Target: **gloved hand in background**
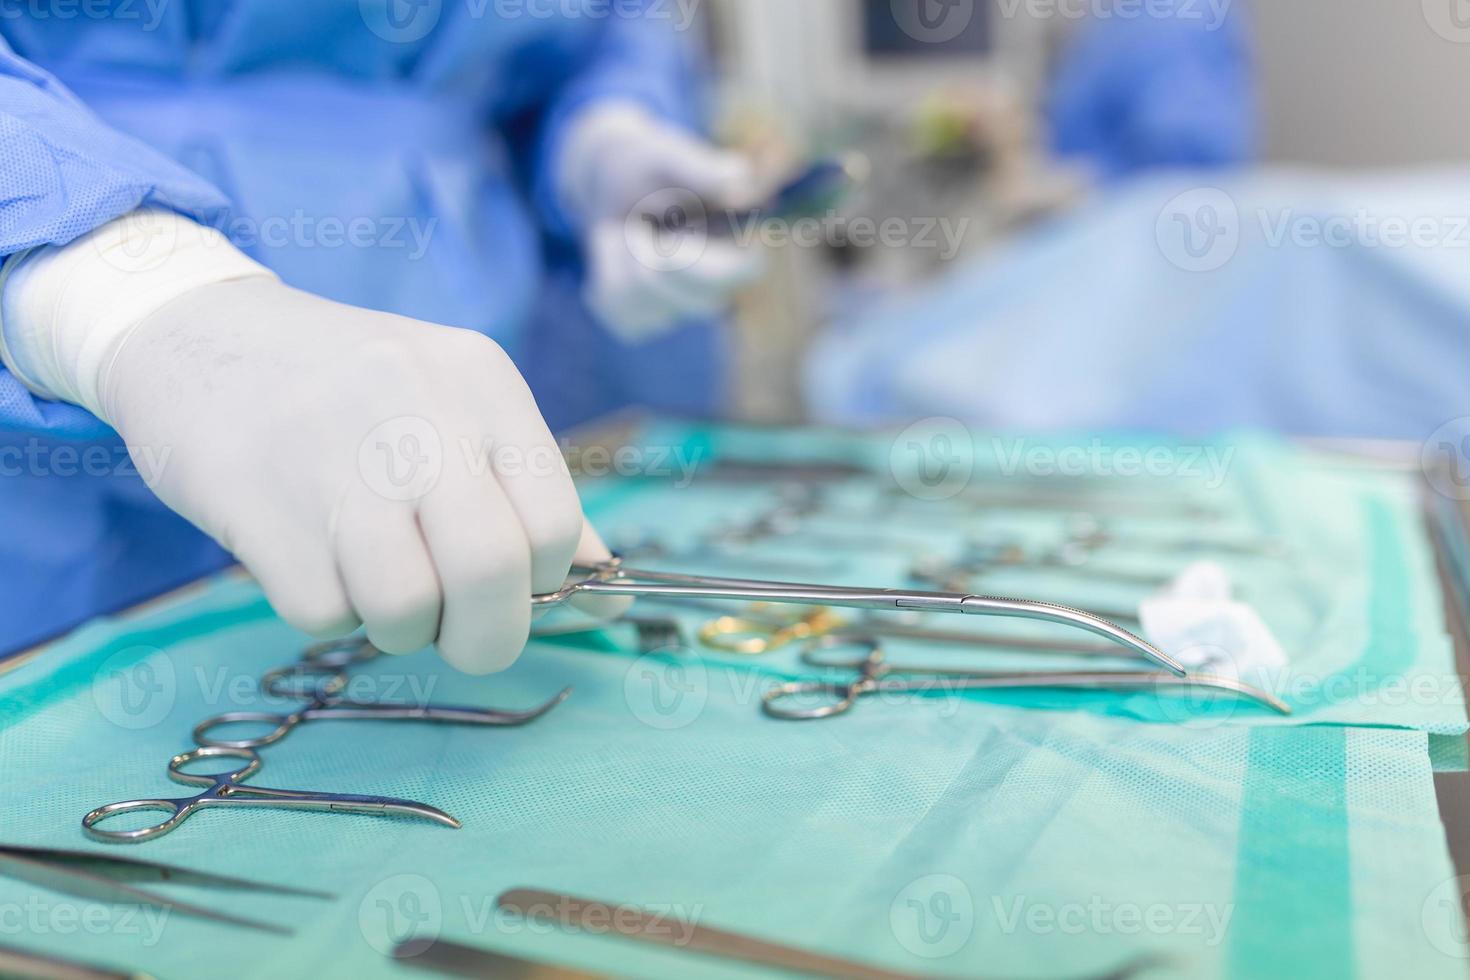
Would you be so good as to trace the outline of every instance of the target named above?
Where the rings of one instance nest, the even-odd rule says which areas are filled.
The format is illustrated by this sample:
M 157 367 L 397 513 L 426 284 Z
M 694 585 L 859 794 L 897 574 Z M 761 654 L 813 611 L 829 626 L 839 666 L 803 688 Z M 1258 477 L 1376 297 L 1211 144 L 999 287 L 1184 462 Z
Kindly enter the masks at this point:
M 38 394 L 83 405 L 118 430 L 145 479 L 162 500 L 235 554 L 257 578 L 282 618 L 315 636 L 340 636 L 365 623 L 370 640 L 387 652 L 405 653 L 435 642 L 447 662 L 469 673 L 484 673 L 508 667 L 526 643 L 531 617 L 529 596 L 561 587 L 573 559 L 599 561 L 609 554 L 585 520 L 558 448 L 525 383 L 502 348 L 478 334 L 331 302 L 286 286 L 211 230 L 167 212 L 137 212 L 61 248 L 44 248 L 6 267 L 3 314 L 6 364 Z
M 757 249 L 737 243 L 730 235 L 704 232 L 702 220 L 728 228 L 725 211 L 754 207 L 762 194 L 749 162 L 655 118 L 635 102 L 609 101 L 591 106 L 573 128 L 560 163 L 559 184 L 562 199 L 581 225 L 589 271 L 586 294 L 589 305 L 620 338 L 632 342 L 654 336 L 687 319 L 716 315 L 729 303 L 734 292 L 760 275 L 762 263 Z M 675 206 L 697 200 L 691 226 L 660 227 Z

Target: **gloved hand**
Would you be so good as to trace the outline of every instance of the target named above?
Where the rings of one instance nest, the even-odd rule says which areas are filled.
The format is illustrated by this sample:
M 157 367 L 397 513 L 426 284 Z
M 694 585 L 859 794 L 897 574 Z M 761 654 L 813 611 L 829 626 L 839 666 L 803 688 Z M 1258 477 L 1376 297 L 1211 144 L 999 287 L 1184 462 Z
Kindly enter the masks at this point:
M 290 623 L 317 636 L 342 636 L 363 623 L 371 640 L 386 652 L 410 652 L 435 641 L 447 662 L 471 674 L 500 670 L 515 660 L 529 635 L 531 594 L 559 589 L 573 560 L 602 561 L 609 552 L 583 520 L 579 500 L 558 448 L 519 373 L 501 347 L 475 333 L 339 304 L 285 286 L 221 240 L 210 248 L 237 255 L 233 277 L 188 288 L 131 324 L 41 324 L 46 350 L 86 349 L 99 328 L 114 336 L 103 357 L 64 357 L 65 366 L 29 358 L 29 380 L 71 395 L 118 429 L 148 483 L 163 501 L 234 553 L 260 581 L 273 607 Z M 93 284 L 125 307 L 141 286 L 191 277 L 190 253 L 180 248 L 157 269 Z M 44 266 L 20 290 L 61 292 L 46 307 L 75 322 L 74 275 L 61 288 Z M 33 348 L 17 326 L 8 285 L 6 337 Z M 74 374 L 78 361 L 96 365 L 95 376 Z M 218 254 L 202 260 L 217 269 Z
M 632 343 L 657 335 L 685 319 L 714 315 L 727 306 L 734 292 L 760 275 L 762 259 L 754 247 L 740 245 L 728 235 L 710 235 L 700 227 L 702 218 L 728 225 L 723 212 L 756 206 L 761 194 L 749 163 L 740 155 L 723 151 L 686 132 L 662 122 L 634 103 L 612 101 L 592 106 L 574 125 L 559 167 L 561 197 L 581 225 L 589 272 L 586 297 L 590 306 L 616 334 Z M 691 227 L 660 227 L 671 211 L 692 201 L 701 203 L 704 214 L 690 214 Z

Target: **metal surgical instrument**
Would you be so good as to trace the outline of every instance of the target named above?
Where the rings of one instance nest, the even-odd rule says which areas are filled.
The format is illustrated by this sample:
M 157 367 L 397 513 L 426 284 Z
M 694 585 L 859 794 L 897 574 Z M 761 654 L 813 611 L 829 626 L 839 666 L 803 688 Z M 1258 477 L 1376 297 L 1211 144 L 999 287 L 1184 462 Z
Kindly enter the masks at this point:
M 778 684 L 763 695 L 762 710 L 771 717 L 789 720 L 814 720 L 845 714 L 863 696 L 883 694 L 921 694 L 935 691 L 1033 689 L 1129 691 L 1210 689 L 1232 693 L 1287 716 L 1292 709 L 1273 695 L 1232 678 L 1201 675 L 1179 677 L 1159 672 L 1092 671 L 1088 672 L 990 672 L 928 666 L 890 666 L 878 641 L 870 638 L 825 637 L 816 639 L 802 655 L 803 662 L 813 667 L 856 671 L 858 676 L 850 682 L 801 681 Z M 811 699 L 821 696 L 833 700 L 807 708 L 786 707 L 783 703 L 791 699 Z M 823 653 L 843 647 L 856 647 L 863 653 L 855 658 L 834 658 Z
M 609 903 L 538 889 L 516 888 L 497 896 L 497 908 L 529 919 L 554 922 L 572 929 L 592 928 L 625 938 L 803 974 L 852 980 L 913 980 L 911 976 L 718 928 L 692 920 L 671 922 L 667 913 L 655 913 L 630 905 Z
M 259 882 L 134 858 L 67 849 L 0 844 L 0 874 L 93 900 L 123 904 L 138 904 L 168 909 L 179 914 L 282 935 L 292 935 L 291 928 L 244 918 L 175 899 L 138 887 L 138 883 L 163 883 L 329 900 L 337 897 L 331 893 Z M 3 956 L 0 952 L 0 976 L 9 976 Z
M 918 980 L 919 974 L 903 973 L 841 957 L 792 946 L 682 918 L 671 918 L 665 911 L 648 911 L 633 905 L 608 903 L 540 889 L 518 888 L 503 892 L 496 900 L 497 909 L 530 919 L 554 922 L 573 930 L 609 934 L 675 949 L 758 965 L 786 972 L 845 980 Z M 514 977 L 534 980 L 584 980 L 588 975 L 539 966 L 517 973 L 505 968 L 504 958 L 467 947 L 453 946 L 433 964 L 456 975 L 478 977 Z M 1124 980 L 1164 963 L 1156 957 L 1138 957 L 1104 974 L 1097 975 L 1097 980 Z M 424 946 L 411 940 L 403 948 L 405 958 Z
M 14 980 L 150 980 L 146 974 L 124 972 L 91 963 L 34 953 L 0 944 L 0 976 Z
M 404 721 L 489 726 L 514 726 L 527 723 L 545 714 L 568 697 L 571 689 L 567 688 L 539 706 L 520 712 L 459 706 L 427 704 L 392 704 L 357 701 L 341 696 L 349 681 L 345 668 L 327 661 L 307 661 L 271 670 L 260 679 L 260 690 L 271 698 L 304 698 L 305 705 L 287 714 L 249 711 L 226 712 L 202 722 L 193 729 L 193 738 L 201 746 L 243 749 L 257 749 L 277 743 L 299 725 L 307 721 L 334 720 Z M 254 737 L 234 739 L 211 736 L 210 731 L 236 724 L 270 725 L 272 729 Z M 312 682 L 307 690 L 292 689 L 291 681 L 306 679 Z
M 431 940 L 412 938 L 399 942 L 392 952 L 393 959 L 403 965 L 446 975 L 481 980 L 488 978 L 499 980 L 614 980 L 609 974 L 582 971 L 492 950 L 455 943 L 440 937 Z
M 965 590 L 975 576 L 973 570 L 958 566 L 921 563 L 910 568 L 908 574 L 913 581 L 934 586 L 949 591 Z M 1089 603 L 1088 614 L 1116 623 L 1139 624 L 1138 613 L 1131 609 L 1104 607 Z
M 244 781 L 259 771 L 263 763 L 254 750 L 205 746 L 174 756 L 168 763 L 168 775 L 173 781 L 186 785 L 204 787 L 204 791 L 192 797 L 171 799 L 153 798 L 118 802 L 99 807 L 82 817 L 82 827 L 89 836 L 107 843 L 135 843 L 170 833 L 197 810 L 212 807 L 268 807 L 387 816 L 400 815 L 427 819 L 458 829 L 461 822 L 435 807 L 409 800 L 386 797 L 275 789 L 244 785 Z M 142 811 L 159 811 L 171 814 L 160 823 L 139 829 L 112 831 L 97 827 L 99 823 L 121 814 Z M 186 772 L 184 767 L 201 759 L 238 759 L 245 764 L 227 772 L 206 774 Z
M 573 565 L 574 576 L 557 592 L 532 596 L 533 608 L 542 609 L 558 606 L 580 595 L 596 595 L 727 600 L 815 605 L 882 610 L 907 610 L 1029 619 L 1071 626 L 1105 638 L 1147 658 L 1182 677 L 1187 671 L 1173 657 L 1132 633 L 1092 613 L 1044 601 L 937 592 L 828 586 L 709 577 L 628 569 L 616 558 L 598 565 Z
M 846 637 L 875 636 L 1019 652 L 1038 652 L 1110 657 L 1122 652 L 1113 644 L 1072 642 L 1025 637 L 1012 637 L 961 630 L 928 629 L 901 623 L 888 623 L 872 614 L 852 619 L 843 618 L 825 607 L 817 607 L 798 619 L 783 621 L 750 615 L 717 617 L 706 622 L 700 629 L 699 638 L 708 647 L 726 652 L 754 655 L 764 654 L 796 642 L 822 636 Z

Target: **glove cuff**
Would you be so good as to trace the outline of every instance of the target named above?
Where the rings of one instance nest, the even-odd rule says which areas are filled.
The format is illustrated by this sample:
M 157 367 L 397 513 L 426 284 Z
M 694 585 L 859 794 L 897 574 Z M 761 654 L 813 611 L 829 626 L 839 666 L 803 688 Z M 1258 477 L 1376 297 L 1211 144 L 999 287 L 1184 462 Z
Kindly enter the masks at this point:
M 177 214 L 159 209 L 142 209 L 116 219 L 63 246 L 45 246 L 11 257 L 0 270 L 0 359 L 21 383 L 40 397 L 79 404 L 107 422 L 99 399 L 100 379 L 125 338 L 154 311 L 195 288 L 229 280 L 275 274 L 242 253 L 222 233 Z

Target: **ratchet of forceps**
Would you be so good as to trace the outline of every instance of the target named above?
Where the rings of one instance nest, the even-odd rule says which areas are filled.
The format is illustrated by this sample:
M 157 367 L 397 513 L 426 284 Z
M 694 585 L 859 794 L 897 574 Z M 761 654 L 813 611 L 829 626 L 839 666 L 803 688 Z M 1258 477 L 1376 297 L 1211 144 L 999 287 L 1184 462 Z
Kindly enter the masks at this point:
M 224 806 L 269 807 L 388 816 L 397 815 L 424 818 L 458 829 L 461 825 L 454 817 L 434 807 L 413 801 L 388 797 L 285 790 L 243 785 L 243 781 L 259 771 L 263 763 L 253 749 L 202 747 L 174 756 L 168 763 L 168 775 L 174 781 L 185 785 L 205 787 L 204 791 L 193 797 L 175 799 L 155 798 L 112 803 L 93 810 L 82 818 L 82 827 L 91 838 L 110 843 L 135 843 L 170 833 L 198 809 Z M 138 811 L 159 811 L 171 814 L 159 824 L 132 830 L 105 830 L 96 825 L 116 815 Z M 190 773 L 183 768 L 199 759 L 235 758 L 245 763 L 236 769 L 216 774 Z
M 567 602 L 580 594 L 708 600 L 713 599 L 885 610 L 904 610 L 1031 619 L 1070 626 L 1098 635 L 1147 658 L 1182 678 L 1187 672 L 1174 658 L 1132 633 L 1092 613 L 1045 601 L 982 596 L 954 593 L 827 586 L 699 576 L 627 569 L 617 558 L 597 565 L 573 565 L 573 574 L 586 577 L 570 579 L 558 592 L 532 596 L 533 608 L 550 608 Z
M 539 706 L 521 712 L 435 704 L 387 704 L 357 701 L 341 696 L 349 681 L 345 666 L 358 660 L 349 660 L 340 664 L 329 656 L 312 658 L 309 653 L 303 662 L 271 670 L 260 678 L 260 690 L 272 698 L 303 698 L 306 704 L 292 712 L 284 714 L 248 711 L 227 712 L 201 722 L 192 730 L 196 743 L 209 748 L 258 749 L 277 743 L 303 722 L 318 720 L 353 720 L 406 721 L 487 726 L 514 726 L 528 723 L 546 713 L 567 698 L 572 689 L 566 688 Z M 259 736 L 235 739 L 220 738 L 209 734 L 223 727 L 240 724 L 275 726 Z M 293 689 L 292 682 L 303 679 L 313 681 L 306 690 Z
M 828 636 L 850 639 L 861 637 L 880 637 L 949 644 L 1004 651 L 1067 654 L 1109 657 L 1122 652 L 1113 644 L 1060 641 L 1026 637 L 1011 637 L 960 630 L 927 629 L 901 623 L 887 623 L 873 616 L 847 619 L 824 607 L 818 607 L 798 618 L 777 619 L 758 607 L 746 615 L 716 617 L 704 623 L 698 637 L 708 647 L 725 652 L 752 655 L 764 654 L 799 641 Z
M 863 696 L 894 693 L 918 694 L 932 691 L 1031 689 L 1127 691 L 1211 689 L 1232 693 L 1287 716 L 1292 708 L 1273 695 L 1232 678 L 1196 674 L 1182 678 L 1157 671 L 1141 672 L 1096 671 L 1080 672 L 990 672 L 927 666 L 890 666 L 881 645 L 872 637 L 825 636 L 815 639 L 802 654 L 802 661 L 812 667 L 855 671 L 859 676 L 850 682 L 800 681 L 779 684 L 765 693 L 761 709 L 771 717 L 787 720 L 814 720 L 845 714 Z M 829 702 L 803 708 L 785 706 L 788 699 L 832 698 Z M 830 650 L 853 646 L 863 652 L 857 657 L 833 657 Z

